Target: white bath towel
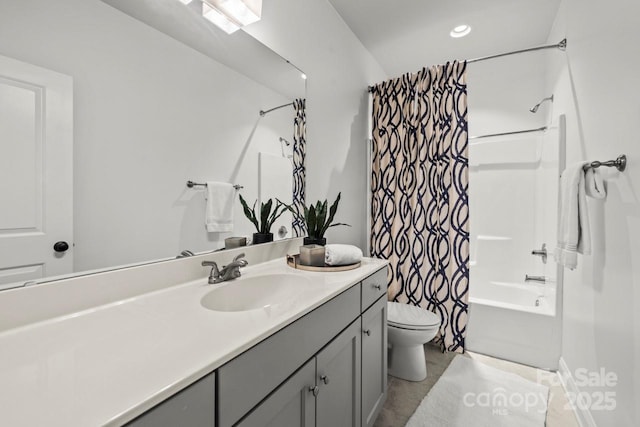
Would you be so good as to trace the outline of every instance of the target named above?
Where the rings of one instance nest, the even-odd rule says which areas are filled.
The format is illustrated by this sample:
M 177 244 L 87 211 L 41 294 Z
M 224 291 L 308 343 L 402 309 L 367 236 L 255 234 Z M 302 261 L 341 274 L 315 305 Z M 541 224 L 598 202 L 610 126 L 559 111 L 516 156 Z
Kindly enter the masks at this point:
M 582 167 L 584 163 L 577 163 L 567 167 L 560 177 L 560 215 L 558 227 L 558 241 L 555 253 L 556 262 L 571 269 L 575 269 L 577 262 L 577 253 L 590 255 L 591 245 L 589 222 L 585 188 L 585 173 Z
M 606 196 L 606 190 L 604 184 L 604 180 L 601 174 L 597 168 L 588 168 L 585 174 L 585 185 L 586 195 L 596 199 L 604 199 Z
M 363 254 L 361 249 L 353 245 L 339 244 L 329 244 L 325 246 L 325 263 L 329 265 L 335 266 L 353 264 L 361 261 Z
M 206 228 L 208 232 L 229 232 L 233 231 L 233 210 L 235 194 L 235 189 L 232 184 L 219 182 L 207 182 L 205 193 L 206 204 L 205 221 Z

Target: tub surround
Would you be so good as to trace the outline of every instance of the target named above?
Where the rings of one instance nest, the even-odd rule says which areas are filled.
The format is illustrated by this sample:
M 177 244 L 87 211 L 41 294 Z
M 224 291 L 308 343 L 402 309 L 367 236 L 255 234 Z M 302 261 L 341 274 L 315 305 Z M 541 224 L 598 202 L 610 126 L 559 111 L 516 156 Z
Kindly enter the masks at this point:
M 556 296 L 555 282 L 543 285 L 527 283 L 477 282 L 469 299 L 469 321 L 466 340 L 468 350 L 543 369 L 557 370 L 559 358 L 559 343 L 560 339 L 559 326 L 560 319 L 557 315 L 558 302 Z
M 29 315 L 2 318 L 0 380 L 3 385 L 0 397 L 4 408 L 0 415 L 0 425 L 120 425 L 131 420 L 336 296 L 386 265 L 386 261 L 365 258 L 360 269 L 337 273 L 309 273 L 288 268 L 283 257 L 244 268 L 242 272 L 246 278 L 270 274 L 286 274 L 305 278 L 306 285 L 293 297 L 269 308 L 240 312 L 216 312 L 201 306 L 201 299 L 216 286 L 234 286 L 234 281 L 213 285 L 207 285 L 207 270 L 199 265 L 201 259 L 213 259 L 211 255 L 177 260 L 190 280 L 180 284 L 170 283 L 175 277 L 162 281 L 158 276 L 179 268 L 169 268 L 174 262 L 146 266 L 148 278 L 141 267 L 103 274 L 111 277 L 87 277 L 5 292 L 28 294 L 28 298 L 0 292 L 0 312 L 26 311 Z M 73 292 L 67 298 L 80 300 L 67 304 L 55 304 L 63 294 L 61 288 Z M 287 242 L 265 249 L 272 254 L 286 251 Z M 219 254 L 220 262 L 234 256 L 234 250 Z M 37 311 L 48 304 L 57 307 L 37 316 Z M 121 290 L 129 285 L 137 289 L 128 294 Z M 148 282 L 155 282 L 137 286 L 132 282 L 139 279 Z M 247 253 L 249 260 L 267 256 Z M 60 295 L 50 293 L 59 286 Z M 82 294 L 76 281 L 82 281 Z M 53 295 L 56 300 L 45 300 Z

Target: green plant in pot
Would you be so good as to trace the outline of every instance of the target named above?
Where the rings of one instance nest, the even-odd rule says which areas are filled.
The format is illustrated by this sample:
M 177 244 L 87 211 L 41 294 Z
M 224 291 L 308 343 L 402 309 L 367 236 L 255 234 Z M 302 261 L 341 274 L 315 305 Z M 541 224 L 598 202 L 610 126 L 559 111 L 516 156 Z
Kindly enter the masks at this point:
M 275 206 L 273 200 L 269 199 L 266 203 L 261 203 L 260 212 L 256 214 L 256 200 L 250 209 L 242 195 L 238 195 L 243 208 L 245 216 L 253 223 L 256 228 L 257 232 L 253 234 L 253 244 L 270 242 L 273 241 L 273 234 L 270 230 L 275 221 L 288 209 L 283 203 L 276 199 Z
M 331 227 L 343 225 L 350 226 L 349 224 L 333 222 L 339 203 L 341 196 L 340 192 L 333 203 L 329 208 L 326 198 L 323 202 L 319 201 L 304 208 L 304 219 L 299 213 L 295 211 L 289 206 L 285 205 L 293 214 L 304 220 L 305 225 L 307 232 L 307 237 L 304 238 L 303 245 L 316 244 L 324 246 L 326 243 L 325 232 Z

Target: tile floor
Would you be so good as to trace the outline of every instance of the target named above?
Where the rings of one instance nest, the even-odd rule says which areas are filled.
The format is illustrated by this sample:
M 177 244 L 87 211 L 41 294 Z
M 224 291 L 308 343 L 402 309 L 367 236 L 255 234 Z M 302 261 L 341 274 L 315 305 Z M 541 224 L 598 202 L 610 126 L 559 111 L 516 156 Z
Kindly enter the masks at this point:
M 446 369 L 456 354 L 452 353 L 442 353 L 439 348 L 428 343 L 425 348 L 428 377 L 421 382 L 410 382 L 388 376 L 388 395 L 384 406 L 373 427 L 403 427 L 429 391 Z M 468 352 L 463 355 L 472 358 L 495 368 L 516 374 L 535 382 L 540 378 L 542 383 L 550 387 L 549 403 L 546 423 L 546 427 L 580 427 L 573 412 L 567 405 L 567 400 L 562 387 L 557 380 L 557 374 L 550 373 L 527 366 L 475 353 Z M 538 375 L 539 370 L 544 375 Z

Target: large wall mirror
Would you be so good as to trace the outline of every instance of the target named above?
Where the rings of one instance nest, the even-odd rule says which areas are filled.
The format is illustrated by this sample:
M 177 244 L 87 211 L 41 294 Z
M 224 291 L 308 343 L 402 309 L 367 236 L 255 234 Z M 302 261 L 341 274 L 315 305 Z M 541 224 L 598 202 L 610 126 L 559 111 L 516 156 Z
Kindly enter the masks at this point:
M 304 102 L 306 81 L 301 71 L 241 30 L 228 35 L 203 19 L 197 8 L 198 0 L 186 5 L 178 0 L 28 0 L 0 3 L 0 267 L 0 290 L 47 278 L 173 258 L 186 250 L 197 253 L 222 249 L 228 236 L 251 236 L 255 228 L 244 216 L 236 193 L 233 198 L 233 232 L 208 232 L 205 226 L 205 187 L 188 187 L 185 183 L 217 181 L 242 186 L 238 191 L 250 203 L 276 197 L 293 202 L 296 160 L 296 141 L 304 140 Z M 285 214 L 272 230 L 277 238 L 293 238 L 292 217 Z M 67 251 L 53 250 L 56 242 L 68 242 Z

